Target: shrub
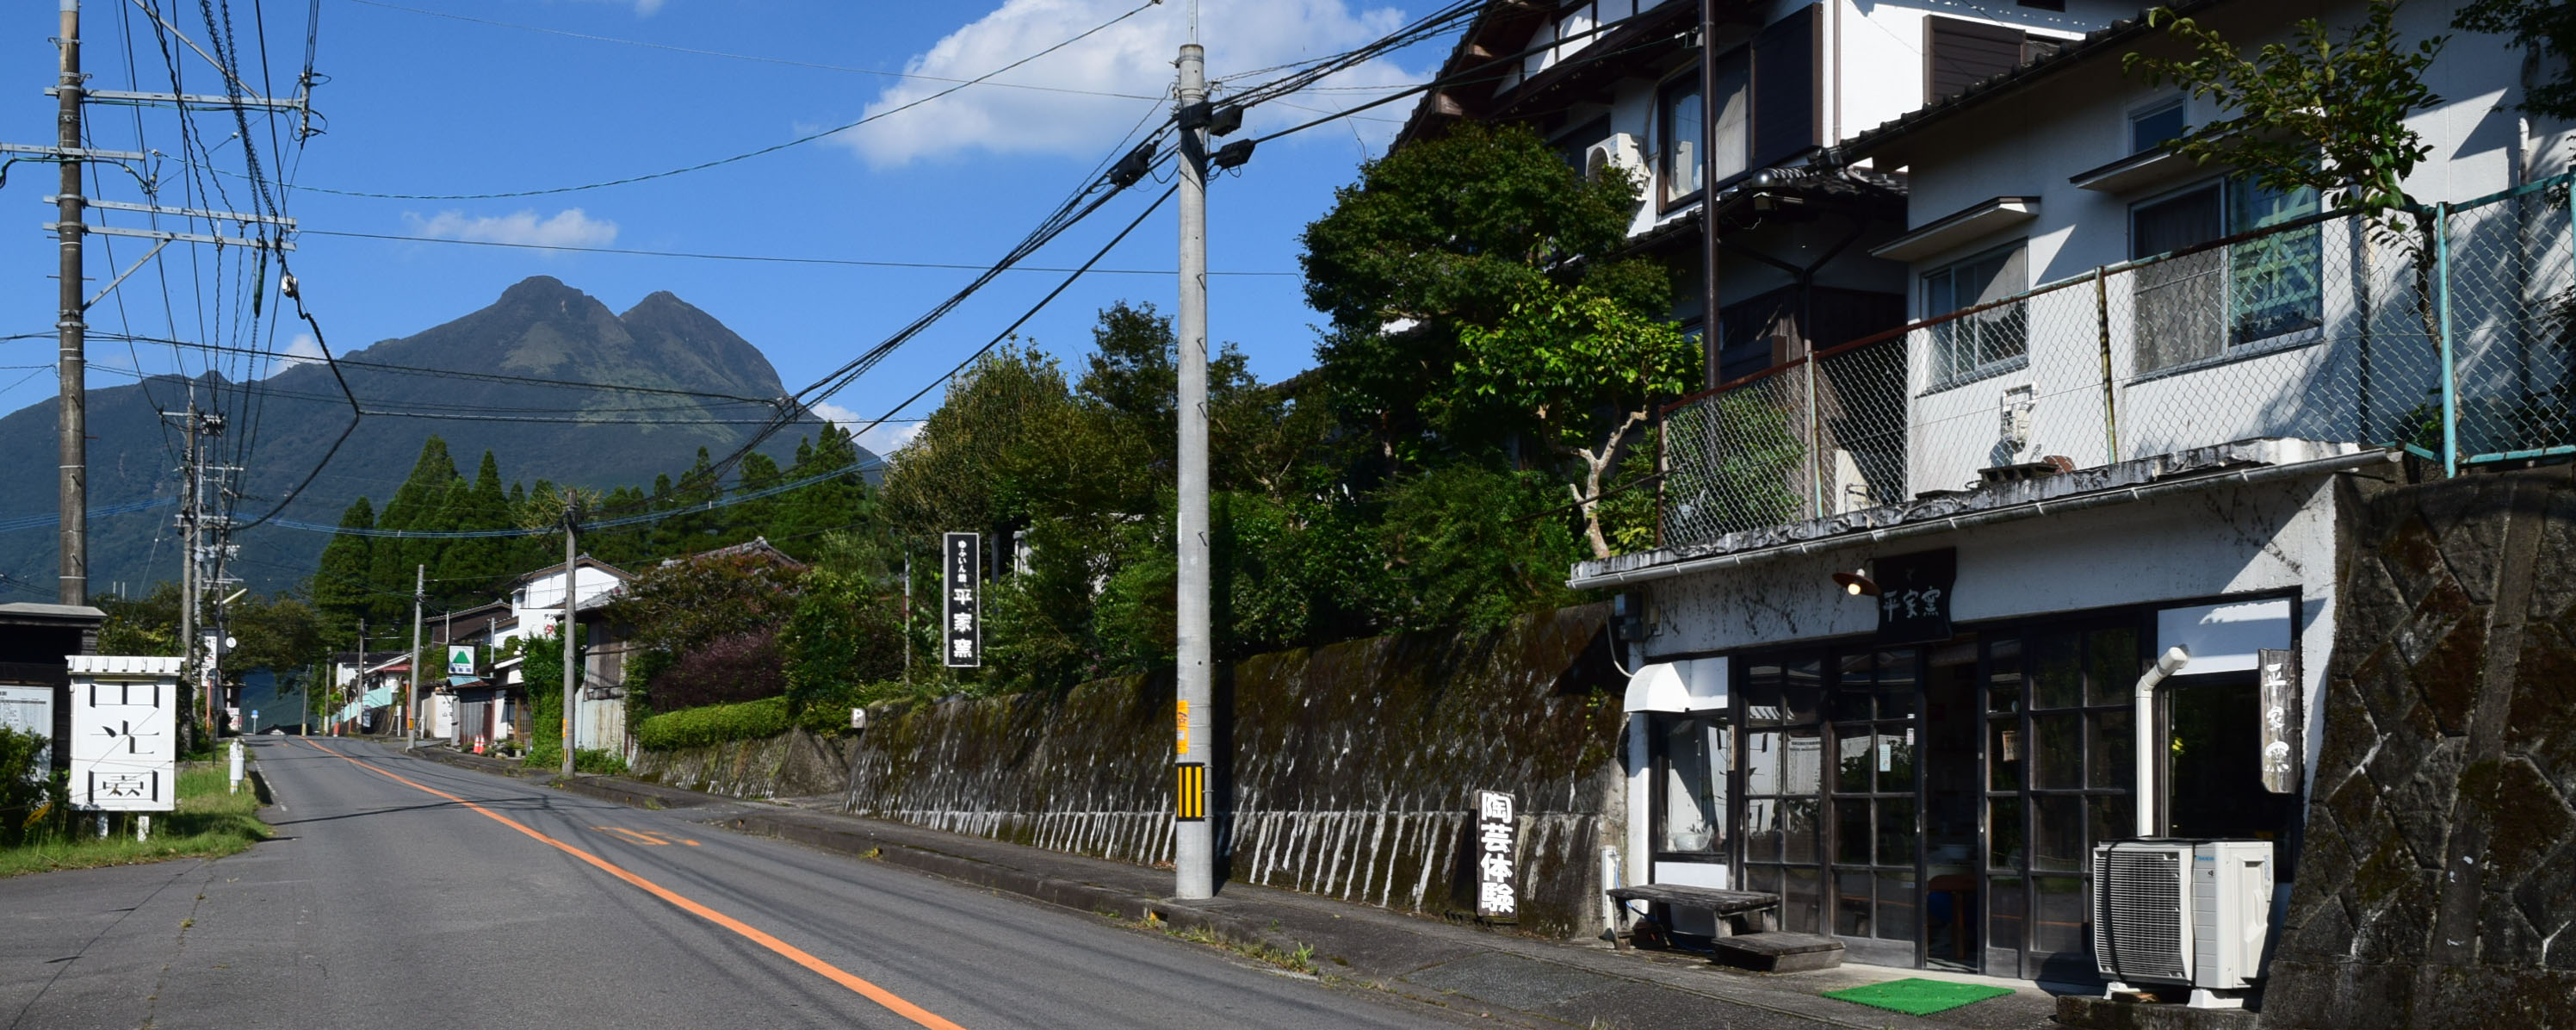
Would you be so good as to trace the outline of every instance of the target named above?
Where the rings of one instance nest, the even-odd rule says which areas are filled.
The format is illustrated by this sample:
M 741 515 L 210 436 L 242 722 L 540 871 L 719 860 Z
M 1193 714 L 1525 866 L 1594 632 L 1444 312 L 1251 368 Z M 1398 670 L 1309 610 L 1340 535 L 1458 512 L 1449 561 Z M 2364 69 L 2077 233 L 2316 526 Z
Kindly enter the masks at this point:
M 48 779 L 37 761 L 47 742 L 45 737 L 0 726 L 0 846 L 12 846 L 21 842 L 44 813 L 49 800 Z
M 808 575 L 806 591 L 799 599 L 779 640 L 787 694 L 795 711 L 817 703 L 826 707 L 848 687 L 900 675 L 904 666 L 902 630 L 897 604 L 854 578 L 821 572 Z
M 642 749 L 663 751 L 769 737 L 786 732 L 793 724 L 785 696 L 775 696 L 746 702 L 703 706 L 667 712 L 646 719 L 634 729 L 636 742 Z
M 728 704 L 778 697 L 787 692 L 783 660 L 775 631 L 764 630 L 716 638 L 698 649 L 679 655 L 670 667 L 654 678 L 650 688 L 653 708 L 664 713 L 712 705 Z

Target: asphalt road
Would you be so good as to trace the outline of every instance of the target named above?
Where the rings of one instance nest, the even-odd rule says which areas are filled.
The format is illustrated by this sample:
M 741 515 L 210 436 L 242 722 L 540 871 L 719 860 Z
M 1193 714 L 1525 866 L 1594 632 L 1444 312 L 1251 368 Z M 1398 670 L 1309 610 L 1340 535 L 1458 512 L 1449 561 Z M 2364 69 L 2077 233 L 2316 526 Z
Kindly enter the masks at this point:
M 399 749 L 343 740 L 260 737 L 254 754 L 277 795 L 276 838 L 233 858 L 0 878 L 0 1028 L 477 1027 L 1417 1027 L 1457 1025 L 1453 1016 L 1278 972 L 1212 948 L 910 872 L 690 822 L 683 813 L 638 810 L 401 756 Z

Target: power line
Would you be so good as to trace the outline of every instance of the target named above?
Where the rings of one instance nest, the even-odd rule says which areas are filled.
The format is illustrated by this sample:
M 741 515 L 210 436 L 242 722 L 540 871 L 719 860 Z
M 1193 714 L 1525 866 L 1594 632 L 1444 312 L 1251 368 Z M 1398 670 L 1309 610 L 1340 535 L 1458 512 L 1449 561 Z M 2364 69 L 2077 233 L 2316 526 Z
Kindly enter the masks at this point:
M 335 195 L 375 199 L 446 200 L 496 199 L 561 194 L 616 186 L 680 175 L 739 162 L 807 144 L 924 105 L 1053 53 L 1115 25 L 1161 2 L 1148 1 L 1074 36 L 970 80 L 895 107 L 864 116 L 856 120 L 754 150 L 668 170 L 572 186 L 466 194 L 385 193 L 306 186 L 301 188 Z
M 946 270 L 982 270 L 989 266 L 965 263 L 879 260 L 715 253 L 463 239 L 446 237 L 313 229 L 301 229 L 298 234 L 409 242 L 421 242 L 548 251 L 747 262 L 885 268 Z M 1093 274 L 1171 276 L 1177 273 L 1170 269 L 1095 269 Z M 1294 271 L 1210 271 L 1211 275 L 1263 277 L 1290 277 L 1302 274 Z M 1011 271 L 1062 273 L 1070 268 L 1016 265 Z
M 811 62 L 782 58 L 734 53 L 494 20 L 453 13 L 404 6 L 376 0 L 349 0 L 355 3 L 397 11 L 470 23 L 561 36 L 589 41 L 626 45 L 693 55 L 893 78 L 1127 99 L 1162 99 L 1155 96 L 1032 84 L 984 81 Z

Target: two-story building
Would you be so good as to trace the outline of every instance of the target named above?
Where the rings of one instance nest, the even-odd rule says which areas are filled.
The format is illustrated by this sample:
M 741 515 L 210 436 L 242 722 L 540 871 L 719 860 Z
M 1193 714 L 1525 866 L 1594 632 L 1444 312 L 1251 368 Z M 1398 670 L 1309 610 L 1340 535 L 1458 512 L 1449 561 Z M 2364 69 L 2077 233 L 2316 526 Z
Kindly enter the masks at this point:
M 2123 53 L 2182 53 L 2167 33 L 2130 19 L 2067 41 L 1847 139 L 1830 155 L 1858 180 L 1904 183 L 1903 223 L 1853 242 L 1912 321 L 1776 354 L 1767 372 L 1724 382 L 1665 411 L 1661 547 L 1576 566 L 1572 586 L 1621 591 L 1632 681 L 1627 872 L 1632 880 L 1736 887 L 1781 895 L 1786 927 L 1838 937 L 1857 961 L 2076 983 L 2095 980 L 2088 858 L 2093 844 L 2139 834 L 2274 840 L 2278 876 L 2292 876 L 2336 615 L 2344 476 L 2432 475 L 2568 447 L 2565 415 L 2530 417 L 2567 397 L 2568 364 L 2548 317 L 2571 272 L 2562 131 L 2513 112 L 2529 66 L 2499 38 L 2456 32 L 2427 76 L 2444 103 L 2409 120 L 2433 154 L 2405 185 L 2428 209 L 2386 230 L 2170 155 L 2166 140 L 2213 117 L 2204 100 L 2124 74 Z M 2361 2 L 2180 4 L 2247 47 L 2285 39 L 2302 16 L 2339 28 L 2363 16 Z M 2452 5 L 2411 4 L 2399 21 L 2410 38 L 2447 32 Z

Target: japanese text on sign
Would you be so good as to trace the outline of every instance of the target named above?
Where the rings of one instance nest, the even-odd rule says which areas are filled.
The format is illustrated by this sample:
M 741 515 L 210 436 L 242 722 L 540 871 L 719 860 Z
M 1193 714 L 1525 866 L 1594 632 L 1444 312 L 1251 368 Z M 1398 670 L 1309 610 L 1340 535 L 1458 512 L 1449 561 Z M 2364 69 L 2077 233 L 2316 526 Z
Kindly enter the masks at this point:
M 74 807 L 97 811 L 171 811 L 174 806 L 176 677 L 139 676 L 134 679 L 86 679 L 75 670 L 71 719 L 71 788 Z
M 1515 800 L 1512 794 L 1489 791 L 1478 791 L 1476 844 L 1477 912 L 1481 918 L 1500 921 L 1517 921 L 1516 872 L 1517 846 L 1517 817 Z
M 1952 635 L 1951 613 L 1957 569 L 1956 549 L 1939 550 L 1879 557 L 1872 565 L 1879 591 L 1878 639 L 1885 644 L 1949 640 Z
M 941 592 L 945 600 L 946 616 L 943 626 L 946 641 L 943 651 L 943 663 L 950 667 L 978 667 L 980 663 L 980 614 L 979 607 L 981 535 L 973 533 L 949 533 L 944 535 Z

